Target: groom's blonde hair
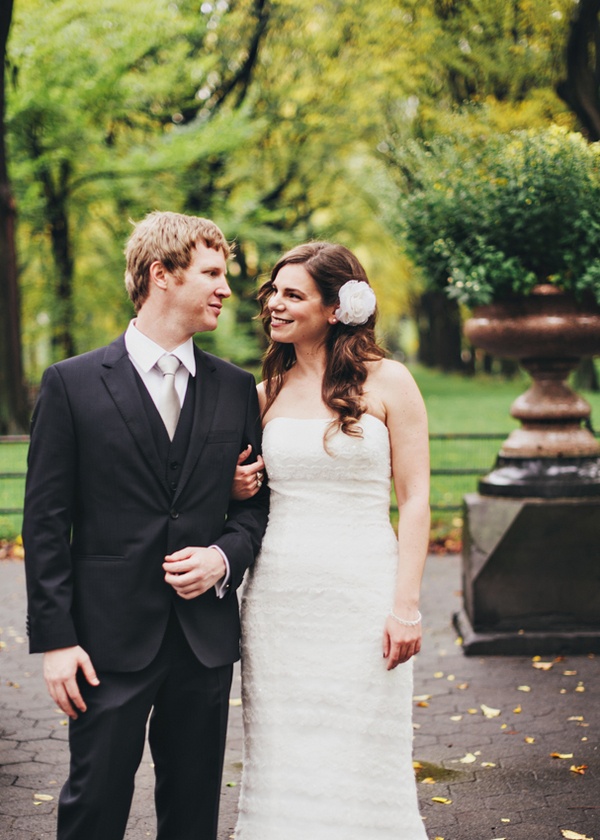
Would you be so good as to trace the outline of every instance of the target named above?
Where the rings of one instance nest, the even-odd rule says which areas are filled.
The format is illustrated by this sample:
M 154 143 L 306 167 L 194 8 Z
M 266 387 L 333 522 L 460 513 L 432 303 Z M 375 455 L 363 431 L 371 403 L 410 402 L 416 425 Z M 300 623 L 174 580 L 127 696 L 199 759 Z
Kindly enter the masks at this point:
M 205 218 L 170 212 L 155 211 L 150 213 L 140 222 L 136 224 L 127 242 L 125 249 L 126 264 L 125 287 L 137 313 L 149 294 L 150 272 L 150 265 L 156 261 L 160 262 L 168 272 L 176 274 L 188 268 L 192 261 L 194 248 L 199 244 L 222 252 L 226 259 L 231 255 L 231 249 L 222 232 L 214 222 Z

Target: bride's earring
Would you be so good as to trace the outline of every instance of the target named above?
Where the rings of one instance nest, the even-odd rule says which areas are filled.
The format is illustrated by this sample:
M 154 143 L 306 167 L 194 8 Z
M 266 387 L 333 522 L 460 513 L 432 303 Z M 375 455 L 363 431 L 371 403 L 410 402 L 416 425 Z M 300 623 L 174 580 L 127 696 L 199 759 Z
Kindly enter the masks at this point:
M 337 323 L 337 318 L 334 316 L 329 319 L 330 324 L 334 325 L 335 324 Z

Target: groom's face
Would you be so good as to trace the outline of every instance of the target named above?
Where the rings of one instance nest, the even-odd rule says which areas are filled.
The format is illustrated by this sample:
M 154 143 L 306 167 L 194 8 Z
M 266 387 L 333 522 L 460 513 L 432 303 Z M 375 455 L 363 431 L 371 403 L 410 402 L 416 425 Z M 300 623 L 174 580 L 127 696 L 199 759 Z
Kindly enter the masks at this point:
M 222 251 L 209 248 L 199 243 L 194 250 L 190 266 L 173 277 L 174 282 L 170 284 L 170 314 L 178 320 L 180 326 L 190 335 L 198 332 L 211 331 L 216 329 L 223 302 L 232 293 L 226 278 L 227 267 L 225 257 Z

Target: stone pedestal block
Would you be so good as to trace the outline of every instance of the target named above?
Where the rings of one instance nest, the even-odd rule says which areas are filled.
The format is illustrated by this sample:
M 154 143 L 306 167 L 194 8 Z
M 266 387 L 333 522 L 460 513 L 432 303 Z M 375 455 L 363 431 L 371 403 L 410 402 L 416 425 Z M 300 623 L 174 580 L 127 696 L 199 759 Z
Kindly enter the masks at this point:
M 548 654 L 600 652 L 600 498 L 551 499 L 531 498 L 508 499 L 469 494 L 464 500 L 463 557 L 463 609 L 453 617 L 466 654 Z

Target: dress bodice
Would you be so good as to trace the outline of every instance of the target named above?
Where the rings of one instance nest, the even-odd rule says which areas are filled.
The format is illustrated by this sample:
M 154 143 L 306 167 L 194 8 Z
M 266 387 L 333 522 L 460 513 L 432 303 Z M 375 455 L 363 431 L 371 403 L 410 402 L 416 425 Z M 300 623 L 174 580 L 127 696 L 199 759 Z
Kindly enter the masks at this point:
M 391 464 L 389 435 L 386 425 L 373 415 L 364 414 L 360 420 L 363 436 L 359 438 L 337 431 L 324 443 L 324 436 L 330 421 L 324 418 L 311 419 L 278 417 L 268 422 L 264 430 L 263 443 L 263 454 L 271 492 L 271 511 L 281 516 L 287 514 L 297 517 L 304 511 L 313 515 L 317 508 L 325 517 L 328 512 L 335 512 L 336 520 L 343 519 L 351 520 L 360 515 L 360 522 L 388 520 L 391 482 Z

